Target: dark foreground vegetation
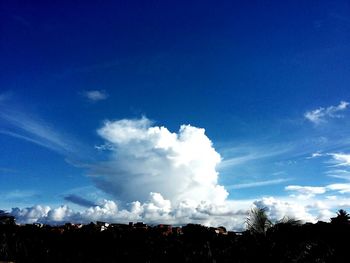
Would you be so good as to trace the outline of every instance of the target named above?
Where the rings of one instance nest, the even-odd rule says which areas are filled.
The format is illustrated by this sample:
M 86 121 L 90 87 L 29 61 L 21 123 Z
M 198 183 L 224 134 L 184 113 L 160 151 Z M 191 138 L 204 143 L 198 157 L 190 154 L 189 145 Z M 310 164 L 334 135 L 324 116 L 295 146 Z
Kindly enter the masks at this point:
M 121 224 L 109 224 L 98 222 L 85 225 L 66 224 L 62 226 L 53 226 L 37 224 L 29 225 L 16 225 L 13 217 L 0 210 L 0 261 L 11 262 L 350 262 L 349 252 L 350 248 L 349 242 L 350 232 L 349 216 L 344 210 L 340 210 L 335 218 L 332 218 L 330 223 L 320 222 L 313 224 L 308 223 L 302 224 L 296 220 L 286 219 L 272 225 L 261 208 L 251 212 L 247 222 L 248 230 L 239 233 L 227 232 L 224 227 L 216 228 L 209 228 L 199 225 L 190 224 L 181 228 L 164 225 L 150 227 L 141 223 L 125 225 Z

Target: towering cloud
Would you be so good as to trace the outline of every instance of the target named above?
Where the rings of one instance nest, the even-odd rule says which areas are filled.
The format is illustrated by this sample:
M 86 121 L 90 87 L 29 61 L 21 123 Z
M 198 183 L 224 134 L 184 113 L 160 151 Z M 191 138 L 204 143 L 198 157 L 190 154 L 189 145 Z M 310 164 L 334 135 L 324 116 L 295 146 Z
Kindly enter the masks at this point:
M 205 130 L 188 125 L 182 125 L 177 133 L 172 133 L 166 127 L 152 126 L 151 120 L 144 118 L 131 120 L 127 119 L 115 121 L 106 121 L 98 133 L 106 142 L 107 147 L 101 147 L 110 150 L 110 159 L 93 167 L 91 174 L 98 187 L 114 196 L 118 199 L 129 202 L 137 200 L 143 202 L 148 198 L 151 192 L 158 193 L 163 197 L 175 204 L 185 200 L 198 203 L 204 201 L 223 204 L 229 193 L 218 182 L 218 174 L 215 167 L 221 162 L 221 157 L 214 149 L 210 140 L 205 134 Z

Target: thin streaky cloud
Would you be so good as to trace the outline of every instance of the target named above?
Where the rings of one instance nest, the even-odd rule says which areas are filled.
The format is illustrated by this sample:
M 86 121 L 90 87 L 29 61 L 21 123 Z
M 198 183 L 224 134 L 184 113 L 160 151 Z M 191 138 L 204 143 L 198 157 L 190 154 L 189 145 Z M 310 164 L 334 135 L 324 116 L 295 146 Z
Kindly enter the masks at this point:
M 28 142 L 33 143 L 38 145 L 52 150 L 57 152 L 61 152 L 61 149 L 50 144 L 28 137 L 24 135 L 19 134 L 11 131 L 1 130 L 0 129 L 0 134 L 2 134 L 10 136 L 14 138 L 20 139 Z
M 12 132 L 12 136 L 24 139 L 45 147 L 56 150 L 60 149 L 67 152 L 72 152 L 72 149 L 70 145 L 63 136 L 52 130 L 47 123 L 37 120 L 25 115 L 20 112 L 9 111 L 0 113 L 0 118 L 4 120 L 9 124 L 14 127 L 21 130 L 28 134 L 23 135 L 16 133 L 18 135 L 13 135 L 16 134 Z M 11 132 L 8 132 L 9 136 Z
M 333 169 L 335 170 L 330 170 L 325 172 L 325 174 L 329 177 L 337 178 L 339 179 L 350 180 L 350 171 L 346 170 L 338 169 Z
M 244 163 L 256 160 L 274 157 L 284 154 L 291 150 L 291 149 L 287 147 L 283 149 L 272 150 L 268 151 L 262 151 L 261 149 L 257 150 L 252 149 L 252 153 L 249 153 L 245 155 L 228 158 L 224 158 L 222 162 L 219 164 L 218 169 L 221 170 L 229 168 L 233 166 L 240 165 Z
M 339 179 L 350 180 L 350 174 L 346 175 L 345 173 L 344 175 L 338 174 L 329 174 L 326 176 Z
M 76 140 L 74 140 L 68 136 L 58 132 L 56 128 L 55 131 L 48 123 L 44 121 L 30 116 L 18 111 L 12 110 L 5 110 L 2 112 L 0 112 L 0 120 L 4 120 L 4 124 L 8 127 L 0 129 L 0 133 L 6 135 L 33 143 L 49 149 L 64 155 L 71 154 L 80 154 L 85 151 L 81 150 L 84 146 Z
M 279 184 L 293 180 L 290 178 L 280 178 L 282 179 L 277 179 L 262 181 L 247 183 L 236 184 L 234 185 L 225 186 L 225 188 L 229 190 L 236 189 L 252 188 L 257 187 L 272 185 Z

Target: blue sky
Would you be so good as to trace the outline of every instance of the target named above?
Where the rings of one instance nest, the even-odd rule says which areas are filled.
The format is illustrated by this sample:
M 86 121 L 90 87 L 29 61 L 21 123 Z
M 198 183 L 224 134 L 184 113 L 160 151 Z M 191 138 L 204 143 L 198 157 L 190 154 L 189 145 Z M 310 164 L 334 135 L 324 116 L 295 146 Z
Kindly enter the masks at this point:
M 336 204 L 349 207 L 350 178 L 349 119 L 350 47 L 350 4 L 346 1 L 282 1 L 252 1 L 248 3 L 203 1 L 132 1 L 98 2 L 24 3 L 20 1 L 5 1 L 0 4 L 0 183 L 2 187 L 0 206 L 4 209 L 31 207 L 37 205 L 68 208 L 79 211 L 92 204 L 104 206 L 103 200 L 110 200 L 126 211 L 132 200 L 118 199 L 119 186 L 111 189 L 101 185 L 109 182 L 102 167 L 108 161 L 114 160 L 112 171 L 119 171 L 121 162 L 118 158 L 124 148 L 119 141 L 98 132 L 107 127 L 107 121 L 115 122 L 117 129 L 140 128 L 140 136 L 151 127 L 165 126 L 167 130 L 180 136 L 179 128 L 182 124 L 205 129 L 205 135 L 222 158 L 215 168 L 219 174 L 215 185 L 224 187 L 228 194 L 226 201 L 239 202 L 233 209 L 243 209 L 252 204 L 263 204 L 271 208 L 269 212 L 284 211 L 279 202 L 293 206 L 292 201 L 298 199 L 303 206 L 304 218 L 324 219 L 337 209 Z M 168 191 L 155 186 L 166 201 Z M 154 196 L 150 199 L 138 200 L 143 204 L 151 204 Z M 121 185 L 132 179 L 122 179 L 115 175 Z M 169 198 L 174 208 L 178 198 Z M 146 126 L 140 124 L 142 119 L 150 120 Z M 153 167 L 166 174 L 168 170 L 158 167 Z M 130 120 L 129 125 L 119 120 Z M 141 218 L 151 218 L 138 213 Z

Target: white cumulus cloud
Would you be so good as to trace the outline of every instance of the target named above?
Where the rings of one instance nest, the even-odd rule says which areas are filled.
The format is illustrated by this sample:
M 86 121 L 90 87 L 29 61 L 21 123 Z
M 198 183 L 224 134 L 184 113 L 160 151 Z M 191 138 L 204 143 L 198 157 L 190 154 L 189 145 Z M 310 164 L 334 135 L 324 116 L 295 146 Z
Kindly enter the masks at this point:
M 204 201 L 220 204 L 226 200 L 228 193 L 223 186 L 218 184 L 218 173 L 216 169 L 221 160 L 220 155 L 214 149 L 211 140 L 204 134 L 206 130 L 188 125 L 182 125 L 177 133 L 169 131 L 166 127 L 158 126 L 153 126 L 150 120 L 144 117 L 140 119 L 126 119 L 115 121 L 106 121 L 98 133 L 109 146 L 110 156 L 109 160 L 94 166 L 90 173 L 97 186 L 104 191 L 112 195 L 119 200 L 130 202 L 137 200 L 143 202 L 147 199 L 150 193 L 159 193 L 165 198 L 175 204 L 185 200 L 193 201 L 197 203 Z
M 38 222 L 39 219 L 47 217 L 48 213 L 51 209 L 49 206 L 43 206 L 37 205 L 35 206 L 21 209 L 17 208 L 13 208 L 11 212 L 12 215 L 16 217 L 17 221 L 20 223 L 33 223 Z
M 304 115 L 305 118 L 313 123 L 317 124 L 321 123 L 325 121 L 329 118 L 340 118 L 344 116 L 338 113 L 347 109 L 349 105 L 349 103 L 345 101 L 341 101 L 338 106 L 330 106 L 326 108 L 322 107 L 319 108 L 311 111 L 307 111 Z
M 268 216 L 274 221 L 280 220 L 284 217 L 295 218 L 295 219 L 309 222 L 316 222 L 315 216 L 308 211 L 306 206 L 297 203 L 290 200 L 286 201 L 282 200 L 272 197 L 265 197 L 261 199 L 254 202 L 254 205 L 258 207 L 262 207 L 266 208 Z

